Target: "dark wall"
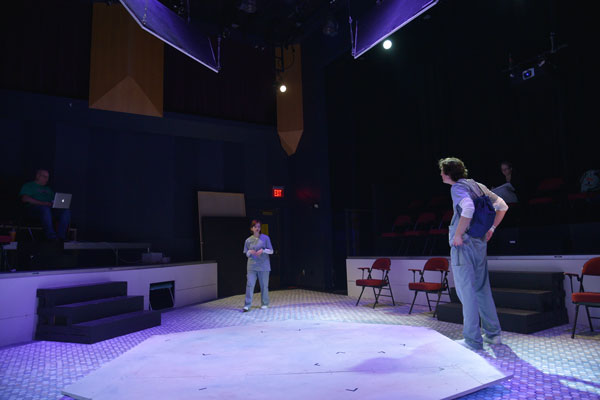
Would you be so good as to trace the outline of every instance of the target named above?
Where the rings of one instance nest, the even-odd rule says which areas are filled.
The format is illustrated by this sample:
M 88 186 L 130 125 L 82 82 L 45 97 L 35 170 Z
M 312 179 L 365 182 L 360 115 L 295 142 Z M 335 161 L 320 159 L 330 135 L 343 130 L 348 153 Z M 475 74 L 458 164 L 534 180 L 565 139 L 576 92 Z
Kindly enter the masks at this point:
M 155 250 L 164 252 L 175 260 L 194 260 L 199 258 L 198 241 L 198 216 L 196 194 L 199 190 L 245 193 L 249 204 L 269 205 L 270 186 L 274 180 L 284 185 L 288 183 L 286 158 L 273 127 L 223 121 L 169 114 L 162 119 L 88 109 L 85 101 L 3 91 L 0 95 L 0 158 L 3 162 L 0 178 L 2 189 L 2 215 L 5 219 L 13 216 L 20 184 L 32 179 L 37 167 L 49 168 L 51 175 L 50 185 L 54 190 L 73 194 L 72 209 L 73 225 L 78 228 L 79 240 L 100 241 L 149 241 Z
M 447 187 L 440 182 L 436 161 L 444 156 L 457 156 L 465 161 L 473 177 L 492 185 L 499 185 L 503 179 L 499 165 L 502 160 L 511 160 L 531 191 L 542 178 L 559 176 L 566 179 L 570 190 L 578 191 L 578 178 L 587 169 L 598 167 L 594 148 L 588 145 L 593 134 L 583 126 L 596 126 L 592 105 L 598 82 L 598 63 L 588 53 L 593 48 L 590 18 L 566 3 L 542 0 L 527 2 L 440 1 L 425 18 L 421 17 L 393 35 L 393 47 L 388 53 L 378 45 L 357 61 L 342 57 L 327 67 L 327 88 L 329 131 L 332 142 L 341 143 L 349 151 L 331 151 L 332 176 L 337 177 L 332 188 L 334 209 L 351 208 L 401 208 L 410 197 L 427 199 L 438 193 L 447 193 Z M 509 79 L 509 53 L 515 64 L 523 62 L 529 66 L 539 63 L 538 55 L 544 55 L 545 64 L 530 81 L 522 81 L 519 70 L 515 71 L 516 79 Z M 543 54 L 551 49 L 550 32 L 555 32 L 555 47 L 569 45 L 552 54 Z M 373 201 L 373 192 L 380 199 Z
M 81 1 L 61 0 L 46 2 L 24 0 L 12 4 L 10 9 L 0 15 L 0 88 L 25 91 L 78 99 L 88 99 L 92 27 L 92 17 L 93 1 Z M 222 70 L 216 74 L 165 43 L 164 64 L 164 111 L 193 114 L 230 120 L 234 120 L 273 125 L 275 121 L 275 65 L 272 48 L 258 48 L 228 40 L 223 40 L 221 51 Z M 123 7 L 117 2 L 113 2 L 112 7 Z

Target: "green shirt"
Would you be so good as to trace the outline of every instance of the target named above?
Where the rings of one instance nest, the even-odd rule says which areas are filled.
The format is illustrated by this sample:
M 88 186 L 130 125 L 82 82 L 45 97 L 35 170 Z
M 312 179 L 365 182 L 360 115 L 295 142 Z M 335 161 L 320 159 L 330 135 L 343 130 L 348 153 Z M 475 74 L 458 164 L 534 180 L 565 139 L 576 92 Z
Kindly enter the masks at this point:
M 19 197 L 26 195 L 36 200 L 44 202 L 53 202 L 54 198 L 54 193 L 48 186 L 44 186 L 37 184 L 34 180 L 23 185 L 19 193 Z

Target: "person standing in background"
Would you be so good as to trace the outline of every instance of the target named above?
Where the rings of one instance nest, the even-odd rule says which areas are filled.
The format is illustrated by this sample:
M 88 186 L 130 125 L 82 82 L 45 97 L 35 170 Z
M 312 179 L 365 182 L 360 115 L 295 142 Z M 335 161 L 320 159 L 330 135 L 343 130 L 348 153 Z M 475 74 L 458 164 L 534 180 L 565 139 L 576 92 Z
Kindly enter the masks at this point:
M 252 220 L 250 229 L 253 234 L 244 242 L 244 252 L 248 258 L 247 265 L 247 280 L 245 302 L 243 309 L 244 312 L 249 312 L 251 305 L 257 278 L 260 284 L 261 296 L 261 309 L 266 309 L 269 304 L 269 296 L 268 289 L 270 269 L 270 262 L 269 255 L 273 253 L 272 245 L 269 237 L 261 233 L 261 222 L 258 220 Z
M 509 208 L 502 198 L 492 192 L 486 187 L 473 180 L 468 178 L 468 171 L 462 161 L 457 158 L 446 158 L 439 161 L 440 174 L 444 183 L 451 185 L 451 192 L 454 214 L 449 227 L 449 240 L 451 248 L 451 267 L 458 296 L 462 304 L 463 318 L 463 333 L 464 339 L 457 341 L 463 346 L 473 350 L 483 349 L 483 342 L 494 344 L 501 344 L 501 328 L 492 294 L 489 280 L 487 258 L 487 243 L 492 237 L 496 229 Z M 493 203 L 495 214 L 493 224 L 482 237 L 472 237 L 468 232 L 475 210 L 474 199 L 482 195 L 488 196 Z M 481 327 L 485 333 L 482 338 Z

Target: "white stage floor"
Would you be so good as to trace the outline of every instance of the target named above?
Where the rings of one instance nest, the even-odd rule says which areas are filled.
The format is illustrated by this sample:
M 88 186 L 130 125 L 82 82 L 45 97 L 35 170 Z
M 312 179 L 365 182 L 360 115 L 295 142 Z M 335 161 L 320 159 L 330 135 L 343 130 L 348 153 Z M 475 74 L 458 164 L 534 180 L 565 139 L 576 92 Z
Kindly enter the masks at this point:
M 429 328 L 394 325 L 289 320 L 283 321 L 153 336 L 65 389 L 62 393 L 76 399 L 110 400 L 129 399 L 327 399 L 450 399 L 476 391 L 510 377 L 494 367 L 478 354 L 464 348 L 445 336 Z

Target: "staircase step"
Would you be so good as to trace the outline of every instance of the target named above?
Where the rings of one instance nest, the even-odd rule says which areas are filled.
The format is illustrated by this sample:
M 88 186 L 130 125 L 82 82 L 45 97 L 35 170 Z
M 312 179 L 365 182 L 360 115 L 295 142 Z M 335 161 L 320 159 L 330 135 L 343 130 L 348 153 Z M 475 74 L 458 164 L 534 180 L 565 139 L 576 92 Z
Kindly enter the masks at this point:
M 498 307 L 497 310 L 499 320 L 503 331 L 505 331 L 528 334 L 560 325 L 568 323 L 567 311 L 566 308 L 543 312 L 528 310 L 510 308 Z M 462 307 L 461 303 L 444 303 L 437 306 L 437 318 L 441 321 L 463 324 Z
M 36 333 L 36 340 L 47 340 L 65 342 L 70 342 L 90 344 L 127 334 L 160 325 L 161 323 L 161 312 L 144 310 L 112 316 L 76 324 L 69 326 L 45 325 L 38 325 Z
M 556 296 L 552 291 L 546 290 L 536 290 L 505 288 L 492 288 L 492 293 L 496 306 L 500 308 L 504 308 L 521 309 L 541 312 L 564 308 L 564 297 Z
M 564 285 L 563 287 L 564 276 L 564 272 L 535 272 L 513 271 L 489 271 L 490 287 L 507 288 L 534 290 L 547 290 L 564 294 Z
M 39 324 L 60 325 L 70 325 L 111 316 L 143 310 L 144 300 L 144 296 L 118 296 L 73 303 L 47 308 L 38 308 Z
M 123 296 L 127 295 L 127 281 L 116 281 L 114 282 L 104 282 L 93 284 L 88 284 L 64 287 L 48 288 L 41 288 L 37 290 L 38 303 L 40 308 L 48 308 L 56 306 L 111 297 Z

